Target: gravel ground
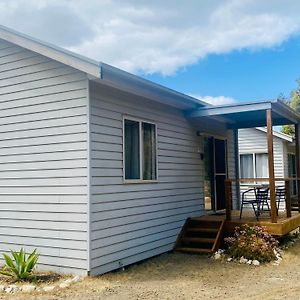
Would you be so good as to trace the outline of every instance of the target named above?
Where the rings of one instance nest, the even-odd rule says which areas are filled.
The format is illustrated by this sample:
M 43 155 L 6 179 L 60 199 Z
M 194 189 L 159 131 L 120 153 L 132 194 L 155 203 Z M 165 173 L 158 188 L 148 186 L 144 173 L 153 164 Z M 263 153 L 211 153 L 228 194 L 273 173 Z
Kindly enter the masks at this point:
M 258 266 L 259 267 L 211 260 L 205 256 L 190 255 L 175 253 L 165 254 L 136 265 L 129 267 L 124 271 L 113 272 L 99 277 L 87 278 L 81 282 L 77 283 L 66 289 L 57 291 L 51 294 L 41 293 L 8 295 L 0 294 L 0 299 L 18 299 L 22 300 L 35 299 L 43 300 L 50 299 L 67 299 L 78 300 L 111 299 L 115 300 L 130 299 L 227 299 L 287 299 L 300 299 L 300 240 L 295 245 L 285 251 L 284 258 L 281 264 L 277 266 L 270 264 Z

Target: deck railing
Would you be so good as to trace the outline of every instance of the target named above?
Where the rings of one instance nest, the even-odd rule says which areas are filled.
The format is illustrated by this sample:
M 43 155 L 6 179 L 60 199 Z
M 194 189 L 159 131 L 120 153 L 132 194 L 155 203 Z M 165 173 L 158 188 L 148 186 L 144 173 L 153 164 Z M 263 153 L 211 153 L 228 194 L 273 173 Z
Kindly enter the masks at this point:
M 244 178 L 242 179 L 229 179 L 225 180 L 225 188 L 226 210 L 226 220 L 231 221 L 231 215 L 233 203 L 232 198 L 233 193 L 232 192 L 232 183 L 239 184 L 243 183 L 254 184 L 265 183 L 269 184 L 269 178 Z M 291 210 L 292 212 L 291 193 L 291 182 L 296 181 L 298 189 L 297 194 L 298 210 L 300 213 L 300 195 L 299 190 L 300 182 L 300 178 L 275 178 L 275 182 L 284 182 L 285 188 L 285 197 L 286 215 L 289 219 L 292 215 Z M 276 202 L 271 204 L 271 214 L 276 216 L 275 219 L 273 216 L 272 222 L 275 223 L 277 222 L 277 212 Z

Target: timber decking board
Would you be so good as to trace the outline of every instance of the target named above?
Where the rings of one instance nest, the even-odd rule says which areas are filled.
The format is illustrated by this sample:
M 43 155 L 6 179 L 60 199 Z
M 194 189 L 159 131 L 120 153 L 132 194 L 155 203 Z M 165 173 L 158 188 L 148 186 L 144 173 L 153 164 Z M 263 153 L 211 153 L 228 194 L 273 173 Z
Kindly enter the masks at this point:
M 292 212 L 291 218 L 287 218 L 285 212 L 279 212 L 279 215 L 277 219 L 277 223 L 272 223 L 270 218 L 268 214 L 261 216 L 260 217 L 259 221 L 256 221 L 253 211 L 247 211 L 243 212 L 243 216 L 242 219 L 239 219 L 239 211 L 234 210 L 236 211 L 232 211 L 232 217 L 231 221 L 225 221 L 224 228 L 224 232 L 233 232 L 236 226 L 240 226 L 244 224 L 265 226 L 268 232 L 273 235 L 280 236 L 287 234 L 292 231 L 300 227 L 300 213 L 296 212 Z M 204 220 L 210 221 L 217 220 L 225 220 L 225 214 L 223 215 L 207 215 L 200 218 Z

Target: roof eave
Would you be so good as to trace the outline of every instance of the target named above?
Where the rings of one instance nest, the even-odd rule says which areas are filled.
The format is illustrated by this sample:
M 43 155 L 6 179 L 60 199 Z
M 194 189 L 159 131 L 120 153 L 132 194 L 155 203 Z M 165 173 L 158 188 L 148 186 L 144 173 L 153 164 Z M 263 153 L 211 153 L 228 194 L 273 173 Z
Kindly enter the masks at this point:
M 31 51 L 35 52 L 72 67 L 90 75 L 97 77 L 101 76 L 100 62 L 90 59 L 72 52 L 48 43 L 11 29 L 4 26 L 0 25 L 0 39 L 1 39 L 19 46 Z
M 1 25 L 0 26 L 0 38 L 6 41 L 40 54 L 74 68 L 87 74 L 89 79 L 98 81 L 102 83 L 146 97 L 154 100 L 158 100 L 157 97 L 161 97 L 167 104 L 179 107 L 186 110 L 210 105 L 202 101 L 192 97 L 160 85 L 124 71 L 104 63 L 96 61 L 54 45 L 40 40 Z

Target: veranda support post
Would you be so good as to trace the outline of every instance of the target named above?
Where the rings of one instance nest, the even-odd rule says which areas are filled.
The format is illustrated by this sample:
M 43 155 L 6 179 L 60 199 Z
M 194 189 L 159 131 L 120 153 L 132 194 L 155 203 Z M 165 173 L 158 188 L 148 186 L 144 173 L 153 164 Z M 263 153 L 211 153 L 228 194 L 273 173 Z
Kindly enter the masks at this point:
M 268 159 L 269 179 L 270 198 L 271 210 L 271 222 L 273 223 L 277 223 L 277 212 L 275 194 L 275 183 L 274 162 L 273 141 L 272 116 L 272 111 L 273 110 L 269 109 L 266 111 L 267 129 L 267 134 L 268 154 Z
M 290 218 L 291 216 L 291 193 L 290 184 L 290 180 L 286 180 L 285 183 L 285 192 L 286 208 L 286 212 L 287 218 Z
M 225 190 L 226 212 L 226 219 L 227 221 L 231 221 L 232 202 L 232 181 L 230 180 L 225 180 Z
M 299 154 L 300 156 L 299 147 L 299 124 L 295 124 L 295 147 L 296 167 L 297 188 L 297 194 L 298 206 L 298 210 L 300 213 L 300 179 L 299 181 L 300 173 L 300 159 Z

